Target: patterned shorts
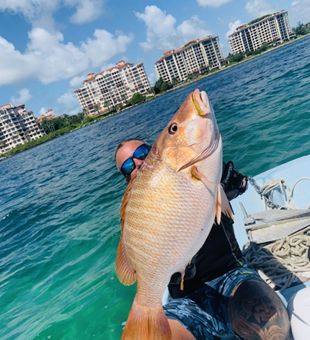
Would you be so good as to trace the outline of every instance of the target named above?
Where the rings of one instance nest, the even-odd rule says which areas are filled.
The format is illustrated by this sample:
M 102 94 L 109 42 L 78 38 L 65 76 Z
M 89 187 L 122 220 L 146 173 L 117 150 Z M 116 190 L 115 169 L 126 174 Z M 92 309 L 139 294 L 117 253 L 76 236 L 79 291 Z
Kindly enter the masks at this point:
M 255 270 L 243 266 L 236 268 L 213 280 L 207 282 L 201 287 L 192 293 L 183 298 L 172 299 L 171 297 L 168 302 L 164 307 L 165 313 L 169 319 L 177 320 L 185 326 L 193 335 L 197 339 L 214 339 L 218 338 L 235 339 L 240 339 L 234 332 L 228 316 L 228 301 L 234 289 L 242 282 L 250 280 L 262 280 Z

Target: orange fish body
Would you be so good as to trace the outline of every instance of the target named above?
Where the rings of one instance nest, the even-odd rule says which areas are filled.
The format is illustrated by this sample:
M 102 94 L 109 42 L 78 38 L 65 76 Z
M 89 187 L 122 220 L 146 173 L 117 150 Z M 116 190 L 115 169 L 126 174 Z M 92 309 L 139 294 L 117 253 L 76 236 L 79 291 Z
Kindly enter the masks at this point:
M 125 284 L 131 284 L 137 281 L 137 293 L 130 312 L 123 335 L 123 339 L 171 339 L 171 332 L 162 308 L 162 297 L 173 273 L 177 272 L 184 273 L 187 265 L 203 244 L 209 233 L 214 222 L 215 217 L 219 218 L 222 209 L 228 209 L 228 203 L 225 194 L 221 191 L 220 180 L 222 169 L 222 142 L 211 105 L 205 93 L 195 90 L 186 100 L 158 138 L 135 179 L 131 181 L 125 193 L 121 210 L 122 228 L 121 238 L 117 255 L 116 268 L 119 279 Z

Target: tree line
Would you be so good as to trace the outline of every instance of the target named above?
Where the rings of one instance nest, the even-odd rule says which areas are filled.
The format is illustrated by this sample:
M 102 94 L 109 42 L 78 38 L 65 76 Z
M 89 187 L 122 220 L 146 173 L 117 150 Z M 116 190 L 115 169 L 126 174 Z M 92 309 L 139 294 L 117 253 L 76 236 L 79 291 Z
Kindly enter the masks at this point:
M 296 27 L 292 29 L 294 33 L 298 36 L 300 36 L 305 35 L 310 33 L 310 22 L 306 24 L 304 24 L 300 22 L 299 22 Z
M 82 112 L 75 115 L 69 115 L 65 114 L 59 117 L 51 119 L 45 119 L 39 124 L 42 130 L 47 134 L 63 128 L 73 128 L 78 125 L 82 123 L 86 119 L 86 115 Z

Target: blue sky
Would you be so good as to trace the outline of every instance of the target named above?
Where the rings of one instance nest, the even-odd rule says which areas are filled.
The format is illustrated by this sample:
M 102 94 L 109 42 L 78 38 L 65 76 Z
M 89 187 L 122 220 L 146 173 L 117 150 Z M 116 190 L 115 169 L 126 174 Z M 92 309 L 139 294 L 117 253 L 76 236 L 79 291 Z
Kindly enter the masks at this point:
M 122 59 L 134 63 L 143 62 L 147 73 L 152 83 L 155 81 L 154 63 L 165 50 L 179 47 L 188 40 L 210 34 L 219 35 L 224 57 L 229 53 L 227 34 L 241 24 L 261 15 L 283 9 L 288 10 L 291 27 L 296 25 L 298 21 L 310 22 L 310 0 L 177 0 L 173 1 L 111 0 L 0 0 L 0 103 L 24 104 L 37 115 L 51 108 L 58 114 L 66 113 L 73 114 L 81 110 L 73 93 L 74 89 L 80 87 L 88 72 L 98 72 Z

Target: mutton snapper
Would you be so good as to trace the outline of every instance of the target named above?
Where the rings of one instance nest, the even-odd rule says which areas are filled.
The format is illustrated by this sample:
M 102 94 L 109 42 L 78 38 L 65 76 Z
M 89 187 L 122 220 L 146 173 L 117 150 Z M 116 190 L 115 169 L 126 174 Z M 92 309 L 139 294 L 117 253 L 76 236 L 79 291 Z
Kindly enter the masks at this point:
M 213 110 L 206 93 L 195 90 L 188 97 L 157 139 L 135 178 L 130 182 L 124 195 L 121 210 L 121 237 L 117 252 L 116 265 L 117 274 L 122 284 L 129 285 L 137 281 L 137 292 L 123 334 L 123 339 L 171 339 L 171 331 L 162 307 L 162 296 L 173 273 L 180 272 L 183 278 L 186 266 L 201 247 L 206 239 L 216 218 L 219 223 L 221 211 L 231 214 L 229 204 L 220 184 L 222 169 L 222 142 Z

